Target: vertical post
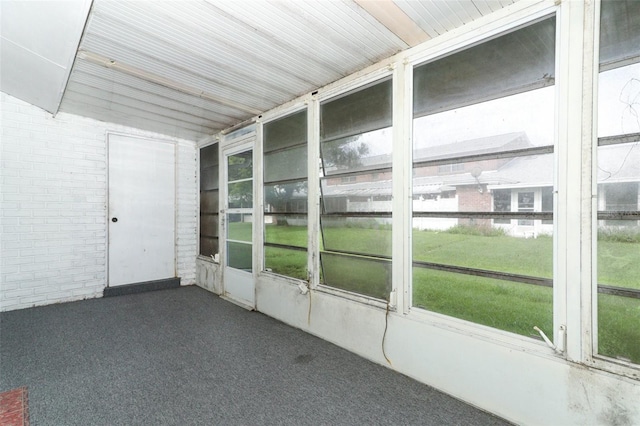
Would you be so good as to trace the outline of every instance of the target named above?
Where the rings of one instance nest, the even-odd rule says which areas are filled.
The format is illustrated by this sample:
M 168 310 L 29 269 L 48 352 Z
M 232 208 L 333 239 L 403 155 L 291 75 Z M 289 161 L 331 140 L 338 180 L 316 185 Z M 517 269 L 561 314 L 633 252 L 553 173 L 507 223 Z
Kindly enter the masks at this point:
M 319 178 L 319 142 L 320 128 L 319 103 L 316 96 L 314 95 L 308 99 L 307 121 L 307 139 L 308 165 L 307 169 L 308 205 L 308 248 L 307 252 L 308 256 L 308 276 L 310 288 L 317 288 L 319 281 L 319 226 L 320 196 L 319 187 L 320 183 Z
M 592 356 L 592 317 L 591 313 L 593 292 L 592 281 L 592 165 L 594 132 L 593 127 L 593 89 L 595 68 L 594 59 L 595 11 L 593 0 L 579 1 L 562 1 L 559 15 L 559 60 L 557 76 L 558 94 L 557 186 L 558 190 L 557 203 L 556 254 L 554 297 L 554 309 L 556 345 L 565 350 L 567 359 L 576 362 L 587 362 Z M 566 337 L 562 328 L 566 326 Z

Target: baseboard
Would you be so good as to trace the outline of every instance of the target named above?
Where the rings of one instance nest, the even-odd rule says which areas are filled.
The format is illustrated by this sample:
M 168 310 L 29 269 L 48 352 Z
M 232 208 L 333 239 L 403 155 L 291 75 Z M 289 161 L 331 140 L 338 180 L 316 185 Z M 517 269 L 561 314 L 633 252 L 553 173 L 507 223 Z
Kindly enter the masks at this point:
M 138 283 L 134 283 L 120 286 L 108 287 L 104 289 L 103 297 L 119 296 L 124 295 L 167 289 L 180 287 L 180 280 L 179 276 L 174 278 L 171 278 L 151 281 Z

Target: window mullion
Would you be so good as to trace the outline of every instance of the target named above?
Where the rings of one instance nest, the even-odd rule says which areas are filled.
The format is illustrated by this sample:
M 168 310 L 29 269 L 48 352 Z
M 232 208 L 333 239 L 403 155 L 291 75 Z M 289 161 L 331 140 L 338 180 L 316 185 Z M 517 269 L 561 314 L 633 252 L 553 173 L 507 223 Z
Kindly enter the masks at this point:
M 319 281 L 319 238 L 320 182 L 319 174 L 320 156 L 320 150 L 319 146 L 320 142 L 319 103 L 316 96 L 312 96 L 308 103 L 307 117 L 308 117 L 307 127 L 308 153 L 307 157 L 308 165 L 307 169 L 308 205 L 308 233 L 308 255 L 307 264 L 309 279 L 309 284 L 311 288 L 317 288 Z

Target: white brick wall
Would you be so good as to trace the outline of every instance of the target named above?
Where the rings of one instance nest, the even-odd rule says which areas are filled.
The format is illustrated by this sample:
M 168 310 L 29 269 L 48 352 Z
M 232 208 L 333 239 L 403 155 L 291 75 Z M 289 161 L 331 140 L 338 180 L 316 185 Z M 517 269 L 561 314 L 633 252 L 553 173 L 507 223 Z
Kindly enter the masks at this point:
M 101 296 L 106 283 L 106 241 L 107 235 L 106 212 L 106 132 L 112 131 L 151 138 L 155 137 L 166 138 L 149 132 L 62 113 L 55 118 L 38 108 L 0 92 L 1 113 L 0 238 L 0 311 Z M 196 146 L 194 142 L 176 139 L 178 150 L 177 256 L 178 272 L 184 285 L 195 283 L 195 259 L 197 254 L 196 217 L 197 213 Z

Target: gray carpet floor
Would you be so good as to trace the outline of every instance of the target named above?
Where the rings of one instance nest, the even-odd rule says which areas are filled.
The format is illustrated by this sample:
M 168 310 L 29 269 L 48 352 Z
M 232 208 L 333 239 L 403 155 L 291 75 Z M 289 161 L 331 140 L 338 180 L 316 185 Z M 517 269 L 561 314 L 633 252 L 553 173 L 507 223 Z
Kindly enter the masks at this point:
M 249 312 L 194 286 L 132 295 L 90 300 L 8 312 L 0 314 L 0 392 L 21 386 L 28 386 L 31 425 L 390 425 L 502 425 L 508 423 L 402 375 L 363 359 L 336 346 L 256 312 Z

